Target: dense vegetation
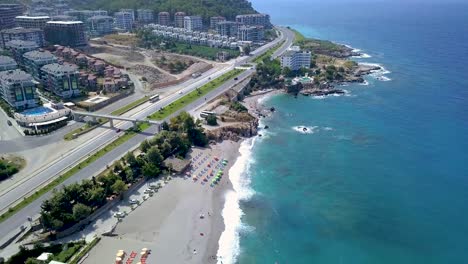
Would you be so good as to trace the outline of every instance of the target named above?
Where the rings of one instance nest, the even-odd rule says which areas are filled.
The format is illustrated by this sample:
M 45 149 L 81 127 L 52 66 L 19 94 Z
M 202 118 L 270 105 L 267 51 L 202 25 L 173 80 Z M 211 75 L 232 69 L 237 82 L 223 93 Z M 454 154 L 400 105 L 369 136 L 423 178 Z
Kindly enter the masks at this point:
M 11 176 L 19 171 L 19 168 L 14 164 L 8 163 L 7 161 L 1 160 L 0 161 L 0 181 L 4 180 Z
M 14 264 L 18 263 L 33 264 L 41 264 L 46 262 L 39 261 L 35 259 L 44 252 L 52 253 L 51 260 L 67 263 L 71 258 L 74 255 L 82 248 L 85 243 L 84 241 L 79 241 L 77 242 L 72 242 L 64 244 L 54 244 L 47 246 L 40 244 L 35 244 L 33 248 L 29 249 L 25 247 L 20 246 L 20 251 L 7 260 L 4 264 Z
M 83 9 L 102 9 L 112 11 L 116 11 L 122 8 L 129 8 L 136 9 L 140 8 L 151 9 L 157 13 L 163 11 L 170 12 L 172 16 L 175 12 L 181 11 L 185 12 L 189 15 L 199 15 L 203 17 L 205 21 L 209 21 L 209 17 L 216 16 L 223 16 L 229 19 L 234 19 L 235 16 L 239 14 L 256 13 L 249 1 L 245 0 L 81 0 L 79 1 L 73 1 L 69 2 L 76 8 Z
M 151 178 L 159 176 L 164 169 L 163 160 L 171 156 L 185 157 L 191 146 L 204 146 L 209 142 L 201 126 L 201 122 L 196 122 L 188 113 L 184 112 L 177 116 L 172 118 L 170 124 L 164 123 L 163 125 L 164 131 L 158 134 L 151 139 L 143 141 L 140 146 L 142 154 L 137 156 L 129 152 L 120 160 L 115 162 L 106 172 L 98 176 L 88 180 L 84 180 L 80 183 L 71 184 L 58 191 L 55 191 L 52 197 L 44 202 L 41 207 L 41 222 L 47 229 L 58 231 L 63 230 L 72 226 L 81 220 L 87 217 L 106 203 L 109 198 L 116 198 L 126 191 L 129 186 L 144 177 Z
M 200 57 L 212 60 L 216 60 L 218 52 L 226 52 L 231 57 L 236 57 L 240 55 L 239 50 L 226 49 L 222 48 L 214 48 L 206 46 L 193 45 L 185 43 L 178 42 L 173 40 L 167 39 L 153 35 L 150 30 L 141 30 L 136 33 L 139 40 L 138 45 L 145 48 L 153 49 L 157 49 L 179 54 L 182 54 Z

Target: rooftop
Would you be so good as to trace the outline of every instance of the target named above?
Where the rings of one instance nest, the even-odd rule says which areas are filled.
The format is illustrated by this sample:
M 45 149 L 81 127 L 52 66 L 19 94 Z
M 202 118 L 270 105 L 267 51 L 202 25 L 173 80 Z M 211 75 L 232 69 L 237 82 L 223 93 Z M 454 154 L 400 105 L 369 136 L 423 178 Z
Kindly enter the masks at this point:
M 28 33 L 38 32 L 42 32 L 42 30 L 37 28 L 29 28 L 15 27 L 17 28 L 5 29 L 0 32 L 2 33 L 11 34 Z
M 50 17 L 48 16 L 17 16 L 16 19 L 26 19 L 37 20 L 50 19 Z
M 108 20 L 112 20 L 114 19 L 110 16 L 98 15 L 94 16 L 93 16 L 87 19 L 90 21 L 93 20 L 102 20 L 106 19 Z
M 49 64 L 42 67 L 41 69 L 46 72 L 49 73 L 57 75 L 61 75 L 78 73 L 78 68 L 76 65 L 72 64 L 64 64 L 52 63 L 54 64 Z
M 10 83 L 17 82 L 25 82 L 32 81 L 33 79 L 33 77 L 29 74 L 21 70 L 18 69 L 14 70 L 4 71 L 0 72 L 0 79 L 1 81 L 5 81 Z
M 50 21 L 46 23 L 48 24 L 65 25 L 74 25 L 83 24 L 83 22 L 81 21 Z
M 28 59 L 33 60 L 47 60 L 56 59 L 56 58 L 53 54 L 48 51 L 29 51 L 31 52 L 26 52 L 23 56 Z
M 32 41 L 15 40 L 11 40 L 5 44 L 5 46 L 15 48 L 38 48 L 38 44 Z
M 15 60 L 13 58 L 6 56 L 1 56 L 0 54 L 0 65 L 5 65 L 16 64 Z

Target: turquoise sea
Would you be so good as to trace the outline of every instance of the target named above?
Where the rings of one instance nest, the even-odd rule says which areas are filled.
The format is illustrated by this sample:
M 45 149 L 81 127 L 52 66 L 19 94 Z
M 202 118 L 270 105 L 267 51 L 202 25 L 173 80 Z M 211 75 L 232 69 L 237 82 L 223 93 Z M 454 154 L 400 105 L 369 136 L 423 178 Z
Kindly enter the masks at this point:
M 220 242 L 220 252 L 224 263 L 302 263 L 352 263 L 361 264 L 390 263 L 468 263 L 468 11 L 468 3 L 436 3 L 382 0 L 377 3 L 292 0 L 256 0 L 252 3 L 259 11 L 270 13 L 275 24 L 293 26 L 307 36 L 331 40 L 360 49 L 369 56 L 357 60 L 368 63 L 379 63 L 387 70 L 367 77 L 368 85 L 351 85 L 344 87 L 349 93 L 345 96 L 314 99 L 309 97 L 281 95 L 269 98 L 264 103 L 277 109 L 273 116 L 261 122 L 271 128 L 260 133 L 265 136 L 244 142 L 241 157 L 232 170 L 232 180 L 236 193 L 229 193 L 224 213 L 227 229 Z M 304 133 L 298 126 L 308 126 L 308 133 Z

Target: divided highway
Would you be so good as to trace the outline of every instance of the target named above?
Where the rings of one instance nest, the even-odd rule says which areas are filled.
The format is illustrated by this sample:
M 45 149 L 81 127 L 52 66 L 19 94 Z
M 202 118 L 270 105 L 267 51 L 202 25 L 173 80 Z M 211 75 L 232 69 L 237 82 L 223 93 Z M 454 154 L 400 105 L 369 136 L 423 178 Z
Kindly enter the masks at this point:
M 120 135 L 113 130 L 108 130 L 55 161 L 34 176 L 5 192 L 0 195 L 0 210 L 2 213 L 15 204 L 24 197 L 26 197 L 33 192 L 39 187 L 51 181 L 64 172 L 91 154 L 115 140 Z M 176 93 L 168 96 L 155 103 L 146 103 L 137 109 L 142 109 L 132 116 L 134 118 L 143 119 L 167 105 L 184 96 L 190 92 L 240 65 L 250 62 L 281 41 L 286 40 L 280 49 L 274 55 L 280 54 L 286 50 L 292 43 L 294 39 L 294 33 L 284 28 L 278 28 L 281 32 L 281 36 L 274 41 L 267 44 L 252 52 L 252 56 L 241 57 L 225 69 L 218 71 L 209 71 L 203 75 L 202 79 L 195 81 L 191 80 L 189 84 L 185 83 L 181 85 L 187 85 L 183 90 L 182 94 Z M 158 132 L 156 126 L 151 126 L 150 128 L 138 134 L 89 165 L 78 172 L 58 186 L 57 188 L 86 179 L 103 171 L 107 165 L 118 159 L 130 150 L 139 145 L 142 141 Z M 0 236 L 2 239 L 7 238 L 9 234 L 14 232 L 27 222 L 28 217 L 36 217 L 39 213 L 42 202 L 50 197 L 52 193 L 48 192 L 0 224 Z M 256 70 L 252 69 L 248 69 L 238 76 L 239 81 L 231 79 L 220 86 L 206 96 L 208 101 L 218 96 L 228 90 L 241 80 L 252 74 Z M 189 111 L 199 107 L 205 103 L 204 97 L 187 106 L 184 110 Z M 125 130 L 132 127 L 133 123 L 123 121 L 113 124 L 118 128 Z

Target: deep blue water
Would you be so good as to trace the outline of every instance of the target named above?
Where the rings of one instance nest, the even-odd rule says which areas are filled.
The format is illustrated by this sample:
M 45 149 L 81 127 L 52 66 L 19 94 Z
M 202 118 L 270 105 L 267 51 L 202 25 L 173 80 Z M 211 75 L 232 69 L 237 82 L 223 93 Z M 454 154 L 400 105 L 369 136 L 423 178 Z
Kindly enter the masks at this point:
M 328 1 L 309 1 L 257 0 L 252 2 L 258 10 L 271 14 L 274 24 L 293 26 L 309 37 L 323 38 L 350 45 L 373 56 L 360 61 L 382 64 L 390 73 L 386 75 L 391 81 L 381 81 L 369 76 L 369 86 L 356 85 L 346 86 L 351 96 L 331 97 L 320 100 L 304 97 L 295 98 L 285 95 L 270 98 L 266 103 L 279 111 L 263 122 L 271 127 L 253 147 L 252 163 L 245 177 L 250 178 L 255 195 L 241 203 L 243 228 L 241 233 L 239 263 L 392 263 L 468 263 L 468 38 L 468 4 L 406 4 L 385 0 L 378 3 L 322 3 Z M 304 134 L 294 130 L 295 125 L 313 128 L 313 133 Z

